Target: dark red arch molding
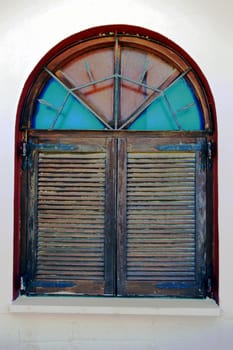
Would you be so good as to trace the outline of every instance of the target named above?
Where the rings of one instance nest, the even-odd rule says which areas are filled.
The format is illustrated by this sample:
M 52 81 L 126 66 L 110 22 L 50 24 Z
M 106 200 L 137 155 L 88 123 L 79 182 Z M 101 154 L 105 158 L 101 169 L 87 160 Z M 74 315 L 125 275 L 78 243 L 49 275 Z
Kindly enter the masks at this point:
M 213 159 L 214 178 L 213 213 L 213 259 L 214 263 L 213 270 L 213 296 L 217 302 L 219 301 L 218 290 L 219 277 L 218 256 L 218 188 L 217 165 L 217 120 L 214 99 L 209 84 L 201 70 L 195 61 L 182 48 L 166 37 L 156 32 L 141 27 L 121 24 L 121 25 L 114 24 L 95 27 L 85 30 L 70 36 L 60 42 L 49 51 L 37 64 L 29 76 L 23 88 L 18 105 L 15 127 L 15 184 L 14 207 L 14 260 L 13 283 L 13 299 L 18 297 L 20 286 L 20 211 L 20 179 L 21 165 L 20 146 L 22 142 L 22 134 L 20 130 L 20 123 L 26 100 L 34 81 L 44 67 L 56 56 L 70 47 L 79 42 L 100 34 L 113 32 L 117 34 L 124 33 L 142 36 L 155 41 L 173 50 L 181 56 L 192 68 L 196 73 L 204 89 L 209 106 L 213 131 L 213 136 L 215 157 Z

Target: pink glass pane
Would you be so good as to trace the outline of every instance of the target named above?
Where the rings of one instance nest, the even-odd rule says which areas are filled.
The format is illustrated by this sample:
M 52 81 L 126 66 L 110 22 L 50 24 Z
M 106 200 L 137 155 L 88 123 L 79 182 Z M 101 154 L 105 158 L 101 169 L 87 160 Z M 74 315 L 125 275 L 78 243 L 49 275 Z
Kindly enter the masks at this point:
M 155 88 L 159 88 L 168 78 L 173 72 L 174 68 L 158 57 L 149 53 L 136 49 L 129 48 L 122 49 L 121 62 L 121 74 L 122 78 L 121 83 L 121 105 L 120 120 L 123 122 L 138 109 L 145 100 L 147 98 L 153 93 L 153 90 L 145 86 L 140 86 L 140 83 Z
M 70 77 L 73 87 L 77 87 L 76 93 L 102 117 L 106 122 L 113 120 L 113 109 L 114 79 L 110 77 L 114 74 L 114 55 L 113 48 L 104 48 L 83 54 L 61 69 L 67 77 Z M 89 83 L 91 85 L 81 88 L 81 87 Z

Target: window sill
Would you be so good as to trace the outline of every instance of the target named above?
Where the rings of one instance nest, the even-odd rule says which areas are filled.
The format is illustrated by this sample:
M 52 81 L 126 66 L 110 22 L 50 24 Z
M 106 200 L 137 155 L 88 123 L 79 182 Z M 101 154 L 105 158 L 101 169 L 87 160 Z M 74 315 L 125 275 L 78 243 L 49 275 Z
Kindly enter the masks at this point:
M 153 315 L 176 316 L 220 316 L 220 309 L 213 299 L 168 299 L 164 298 L 160 299 L 144 298 L 96 298 L 92 297 L 88 298 L 60 297 L 31 297 L 21 296 L 10 304 L 9 311 L 15 313 L 35 313 L 58 314 L 94 314 L 111 315 L 115 314 L 122 315 Z

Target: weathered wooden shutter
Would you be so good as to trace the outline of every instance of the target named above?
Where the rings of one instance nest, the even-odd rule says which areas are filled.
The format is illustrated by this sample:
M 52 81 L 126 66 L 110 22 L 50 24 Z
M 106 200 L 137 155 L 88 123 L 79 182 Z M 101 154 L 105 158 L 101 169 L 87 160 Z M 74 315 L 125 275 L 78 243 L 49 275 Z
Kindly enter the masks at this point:
M 205 191 L 206 187 L 205 144 L 201 139 L 184 140 L 180 141 L 176 139 L 128 139 L 127 141 L 123 139 L 119 141 L 119 186 L 118 209 L 119 213 L 118 238 L 118 278 L 119 282 L 118 295 L 145 295 L 203 297 L 205 288 L 205 263 L 206 205 Z
M 56 142 L 57 138 L 34 138 L 29 146 L 28 174 L 27 265 L 26 271 L 27 293 L 31 294 L 48 293 L 70 293 L 92 295 L 132 295 L 204 297 L 206 288 L 206 241 L 206 148 L 204 139 L 177 139 L 130 137 L 117 139 L 109 137 L 89 138 L 63 138 L 59 135 L 60 143 Z
M 114 199 L 114 193 L 107 183 L 110 183 L 113 188 L 113 173 L 112 166 L 113 140 L 97 139 L 79 139 L 71 144 L 65 143 L 40 143 L 40 139 L 30 145 L 31 151 L 31 166 L 28 170 L 29 178 L 29 211 L 30 215 L 28 229 L 28 252 L 27 293 L 70 293 L 96 295 L 111 294 L 113 286 L 112 267 L 112 248 L 109 223 L 106 213 L 111 216 L 112 205 L 110 199 Z

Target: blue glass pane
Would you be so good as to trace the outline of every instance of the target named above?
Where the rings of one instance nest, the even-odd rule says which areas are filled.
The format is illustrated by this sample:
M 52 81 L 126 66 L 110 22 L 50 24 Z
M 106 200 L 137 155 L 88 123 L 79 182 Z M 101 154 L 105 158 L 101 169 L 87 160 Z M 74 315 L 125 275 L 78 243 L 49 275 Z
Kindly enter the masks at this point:
M 58 130 L 62 129 L 85 130 L 104 130 L 104 125 L 89 110 L 74 97 L 68 93 L 66 89 L 55 80 L 51 78 L 46 85 L 39 98 L 37 105 L 36 110 L 32 118 L 32 128 L 37 129 L 50 129 L 52 128 Z M 59 107 L 64 106 L 61 112 L 59 115 Z
M 155 99 L 131 125 L 128 129 L 133 130 L 183 130 L 187 131 L 202 130 L 204 129 L 204 120 L 202 111 L 189 83 L 184 78 L 180 78 L 164 92 L 164 96 L 161 95 Z

